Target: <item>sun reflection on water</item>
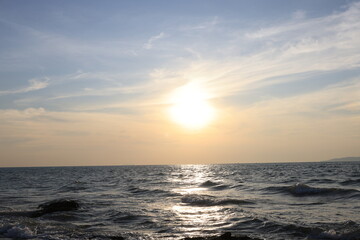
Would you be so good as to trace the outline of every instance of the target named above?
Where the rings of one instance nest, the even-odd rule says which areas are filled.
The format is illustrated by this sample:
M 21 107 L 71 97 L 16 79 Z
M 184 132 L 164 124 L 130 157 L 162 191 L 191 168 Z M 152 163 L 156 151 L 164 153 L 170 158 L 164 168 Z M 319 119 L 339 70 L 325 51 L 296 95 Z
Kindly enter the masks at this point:
M 218 206 L 204 207 L 196 207 L 181 205 L 175 205 L 172 209 L 181 219 L 183 223 L 179 230 L 185 231 L 188 233 L 195 231 L 207 231 L 216 230 L 220 225 L 224 225 L 226 222 L 224 219 L 222 208 Z
M 214 206 L 198 205 L 187 202 L 182 200 L 182 201 L 172 206 L 171 210 L 174 212 L 182 223 L 178 230 L 190 236 L 194 236 L 200 234 L 209 233 L 218 231 L 221 227 L 225 227 L 228 223 L 229 214 L 226 215 L 227 209 L 222 206 Z M 183 166 L 179 166 L 179 168 L 169 180 L 179 187 L 172 190 L 184 197 L 195 195 L 202 195 L 200 196 L 212 195 L 208 188 L 201 186 L 204 182 L 209 181 L 209 176 L 213 176 L 210 167 L 205 165 L 187 165 Z
M 175 170 L 168 180 L 171 182 L 176 182 L 181 184 L 182 185 L 188 185 L 186 186 L 192 185 L 196 186 L 201 184 L 204 180 L 205 182 L 207 177 L 206 174 L 210 171 L 209 166 L 205 165 L 179 165 L 177 170 Z

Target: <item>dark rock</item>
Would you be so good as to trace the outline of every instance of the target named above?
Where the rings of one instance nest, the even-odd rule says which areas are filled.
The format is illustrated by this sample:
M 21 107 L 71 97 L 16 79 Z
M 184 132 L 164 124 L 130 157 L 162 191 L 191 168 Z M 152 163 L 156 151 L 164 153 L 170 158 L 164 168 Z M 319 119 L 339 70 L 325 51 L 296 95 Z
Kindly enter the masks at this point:
M 70 211 L 79 209 L 80 205 L 77 201 L 73 200 L 59 199 L 61 200 L 56 200 L 52 201 L 42 204 L 41 203 L 38 207 L 40 210 L 34 212 L 31 216 L 32 217 L 39 217 L 46 214 L 55 212 L 66 211 Z
M 109 238 L 112 240 L 124 240 L 126 239 L 120 236 L 113 236 Z
M 99 235 L 95 235 L 90 238 L 91 239 L 101 239 L 116 240 L 125 240 L 125 238 L 121 236 L 109 236 Z
M 247 237 L 249 236 L 232 236 L 230 232 L 227 232 L 219 236 L 203 237 L 186 238 L 183 240 L 260 240 L 262 239 Z

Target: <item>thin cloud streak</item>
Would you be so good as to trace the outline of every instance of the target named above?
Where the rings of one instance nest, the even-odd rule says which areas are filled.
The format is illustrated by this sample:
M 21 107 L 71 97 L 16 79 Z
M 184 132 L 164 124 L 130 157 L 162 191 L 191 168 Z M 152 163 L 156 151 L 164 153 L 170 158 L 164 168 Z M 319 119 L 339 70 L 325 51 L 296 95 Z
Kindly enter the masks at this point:
M 298 23 L 288 24 L 284 27 L 276 28 L 276 34 L 282 36 L 273 43 L 262 51 L 248 56 L 231 58 L 225 62 L 209 61 L 198 64 L 198 68 L 185 70 L 189 75 L 202 76 L 208 84 L 215 88 L 223 89 L 217 94 L 220 96 L 232 95 L 239 91 L 290 81 L 285 78 L 280 78 L 283 76 L 312 72 L 337 71 L 353 69 L 360 66 L 360 3 L 352 5 L 349 9 L 342 13 L 324 17 L 319 19 L 315 19 L 305 20 L 305 23 Z M 264 32 L 271 32 L 271 34 L 261 34 L 261 41 L 265 43 L 275 41 L 271 38 L 275 34 L 273 28 L 261 30 Z M 298 31 L 296 35 L 292 34 L 294 30 Z
M 162 33 L 157 34 L 159 35 L 153 36 L 145 43 L 143 47 L 148 50 L 152 49 L 155 42 L 167 36 L 166 35 L 164 32 L 160 32 Z
M 0 91 L 0 95 L 9 95 L 14 94 L 25 93 L 33 91 L 36 91 L 48 87 L 49 83 L 49 79 L 47 78 L 44 79 L 46 80 L 38 79 L 31 79 L 27 82 L 29 82 L 29 86 L 23 88 L 12 90 L 10 90 Z
M 213 20 L 203 22 L 201 23 L 189 26 L 181 27 L 180 30 L 183 31 L 197 31 L 201 30 L 208 31 L 212 31 L 220 22 L 219 17 L 217 16 L 215 16 L 211 19 Z

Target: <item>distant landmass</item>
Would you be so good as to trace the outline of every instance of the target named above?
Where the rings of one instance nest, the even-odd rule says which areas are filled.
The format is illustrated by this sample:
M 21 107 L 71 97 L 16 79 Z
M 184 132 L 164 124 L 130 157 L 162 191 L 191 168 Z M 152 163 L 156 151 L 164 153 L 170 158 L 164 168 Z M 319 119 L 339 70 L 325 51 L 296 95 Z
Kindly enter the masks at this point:
M 347 162 L 352 161 L 350 162 L 355 161 L 360 161 L 360 157 L 345 157 L 341 158 L 336 158 L 328 160 L 325 161 L 338 162 Z

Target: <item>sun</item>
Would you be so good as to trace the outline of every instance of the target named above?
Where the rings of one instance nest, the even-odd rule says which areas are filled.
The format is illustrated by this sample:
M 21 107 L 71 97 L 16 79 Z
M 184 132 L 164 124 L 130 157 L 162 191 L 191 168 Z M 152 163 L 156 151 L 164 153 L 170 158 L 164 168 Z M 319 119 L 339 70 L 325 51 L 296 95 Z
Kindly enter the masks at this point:
M 209 95 L 201 88 L 195 84 L 188 84 L 175 90 L 171 98 L 172 105 L 169 110 L 170 115 L 173 121 L 177 123 L 186 128 L 195 130 L 200 129 L 206 126 L 214 119 L 215 111 L 208 101 Z

